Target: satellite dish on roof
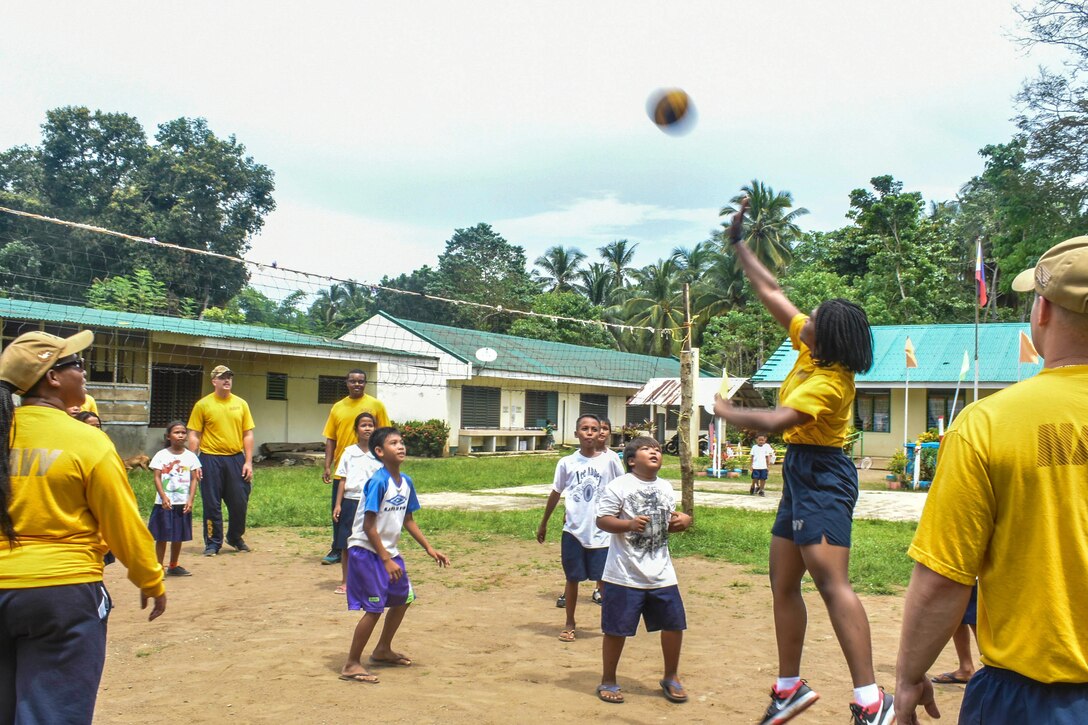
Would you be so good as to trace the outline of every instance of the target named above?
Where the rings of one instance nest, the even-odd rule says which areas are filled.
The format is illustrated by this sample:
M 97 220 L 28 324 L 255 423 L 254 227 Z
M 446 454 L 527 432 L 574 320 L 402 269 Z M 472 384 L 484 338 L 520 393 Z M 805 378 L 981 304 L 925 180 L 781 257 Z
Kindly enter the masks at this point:
M 484 363 L 488 363 L 496 360 L 498 355 L 497 351 L 489 347 L 483 347 L 476 350 L 475 355 L 476 359 Z

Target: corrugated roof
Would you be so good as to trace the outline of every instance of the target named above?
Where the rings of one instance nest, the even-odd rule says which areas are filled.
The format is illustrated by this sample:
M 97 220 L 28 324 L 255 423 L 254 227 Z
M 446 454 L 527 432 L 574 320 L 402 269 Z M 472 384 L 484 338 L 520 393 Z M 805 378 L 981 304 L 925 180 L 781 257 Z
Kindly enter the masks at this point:
M 681 400 L 681 387 L 679 378 L 653 378 L 628 399 L 627 405 L 645 405 L 678 406 Z M 730 377 L 729 382 L 728 397 L 749 407 L 768 407 L 766 401 L 745 378 L 736 378 Z M 721 385 L 721 378 L 701 377 L 695 381 L 693 393 L 696 405 L 701 405 L 709 411 L 713 409 L 715 394 L 719 393 Z
M 229 324 L 217 322 L 106 310 L 25 300 L 0 298 L 0 318 L 63 323 L 87 327 L 165 332 L 201 337 L 257 341 L 266 343 L 389 355 L 391 350 L 275 328 L 250 325 Z M 416 357 L 422 356 L 398 351 L 394 354 Z
M 947 324 L 940 325 L 873 326 L 874 364 L 870 372 L 856 377 L 857 384 L 901 383 L 906 379 L 905 345 L 908 335 L 914 347 L 918 367 L 910 370 L 910 384 L 936 383 L 953 385 L 958 381 L 965 349 L 971 362 L 965 381 L 974 381 L 974 324 Z M 1012 383 L 1036 374 L 1043 364 L 1019 364 L 1019 333 L 1023 331 L 1030 336 L 1030 326 L 1025 323 L 991 323 L 979 325 L 978 350 L 980 383 Z M 797 355 L 787 338 L 751 379 L 754 383 L 779 383 L 785 378 L 796 360 Z
M 636 383 L 641 386 L 648 379 L 656 377 L 675 377 L 679 375 L 679 361 L 674 358 L 658 357 L 467 329 L 463 329 L 396 318 L 384 313 L 379 314 L 463 361 L 474 364 L 477 375 L 490 370 L 533 375 Z M 485 347 L 494 349 L 498 354 L 493 362 L 481 363 L 475 356 L 476 351 Z

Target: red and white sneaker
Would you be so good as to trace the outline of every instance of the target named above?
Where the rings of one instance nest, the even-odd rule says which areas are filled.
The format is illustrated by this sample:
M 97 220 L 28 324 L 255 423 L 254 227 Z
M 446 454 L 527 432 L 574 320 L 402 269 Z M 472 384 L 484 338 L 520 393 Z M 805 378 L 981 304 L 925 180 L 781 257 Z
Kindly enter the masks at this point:
M 760 725 L 779 725 L 788 721 L 809 707 L 819 699 L 819 695 L 809 688 L 805 680 L 801 680 L 791 690 L 780 693 L 773 686 L 771 692 L 771 702 L 766 711 Z
M 855 702 L 850 705 L 852 716 L 851 722 L 855 725 L 890 725 L 896 721 L 893 703 L 893 696 L 886 693 L 881 688 L 880 698 L 877 702 L 865 708 Z

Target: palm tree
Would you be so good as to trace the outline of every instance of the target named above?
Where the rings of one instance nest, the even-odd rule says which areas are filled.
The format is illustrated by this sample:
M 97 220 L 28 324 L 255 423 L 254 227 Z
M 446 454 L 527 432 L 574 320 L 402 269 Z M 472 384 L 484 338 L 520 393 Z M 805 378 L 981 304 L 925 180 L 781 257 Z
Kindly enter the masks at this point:
M 618 289 L 626 286 L 629 278 L 636 271 L 631 266 L 638 243 L 632 245 L 626 238 L 612 242 L 598 249 L 605 262 L 612 271 L 614 282 L 614 287 Z
M 675 332 L 683 326 L 684 314 L 682 303 L 682 283 L 676 263 L 671 259 L 664 259 L 635 272 L 636 284 L 623 306 L 624 317 L 627 324 L 654 328 L 654 334 L 644 336 L 646 351 L 652 354 L 668 355 L 672 350 L 673 343 L 679 341 L 680 335 Z
M 578 276 L 581 281 L 575 285 L 578 291 L 587 297 L 591 303 L 597 306 L 604 307 L 611 303 L 615 290 L 613 273 L 604 263 L 590 263 L 588 269 L 579 270 Z
M 744 273 L 737 266 L 731 255 L 715 253 L 691 288 L 691 302 L 693 311 L 694 337 L 693 344 L 702 344 L 703 331 L 711 318 L 725 313 L 744 303 L 746 294 Z M 716 245 L 720 245 L 721 232 L 717 232 L 710 243 Z
M 678 247 L 674 248 L 671 257 L 677 267 L 683 281 L 693 285 L 700 277 L 705 269 L 713 262 L 716 255 L 715 246 L 711 241 L 707 240 L 697 244 L 692 248 Z
M 810 212 L 802 207 L 790 210 L 793 205 L 792 195 L 787 191 L 776 193 L 773 188 L 755 179 L 751 184 L 742 187 L 743 193 L 732 198 L 731 203 L 721 209 L 720 216 L 730 217 L 738 210 L 732 204 L 738 204 L 747 196 L 751 202 L 745 218 L 745 234 L 746 242 L 761 262 L 773 271 L 781 272 L 792 258 L 791 243 L 800 237 L 801 231 L 795 220 Z
M 534 272 L 536 279 L 544 285 L 547 291 L 554 292 L 569 291 L 573 288 L 572 281 L 577 276 L 581 262 L 586 258 L 585 254 L 573 247 L 566 248 L 557 245 L 546 250 L 544 254 L 535 260 L 535 265 L 541 268 L 542 273 Z

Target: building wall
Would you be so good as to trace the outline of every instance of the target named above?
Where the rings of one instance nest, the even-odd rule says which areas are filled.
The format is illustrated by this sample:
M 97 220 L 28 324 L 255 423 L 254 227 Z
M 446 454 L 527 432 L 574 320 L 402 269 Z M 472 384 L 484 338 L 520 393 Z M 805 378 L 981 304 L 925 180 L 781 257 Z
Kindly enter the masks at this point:
M 906 436 L 904 436 L 904 402 L 905 396 L 903 388 L 891 390 L 890 421 L 891 430 L 887 433 L 865 432 L 863 442 L 863 452 L 865 456 L 886 457 L 903 448 L 904 441 L 913 442 L 926 430 L 927 416 L 927 388 L 912 385 L 906 398 L 907 411 Z M 959 391 L 966 404 L 974 401 L 972 386 L 966 386 Z M 996 389 L 980 388 L 978 397 L 983 398 L 998 391 Z M 950 392 L 947 387 L 942 387 L 940 392 Z

